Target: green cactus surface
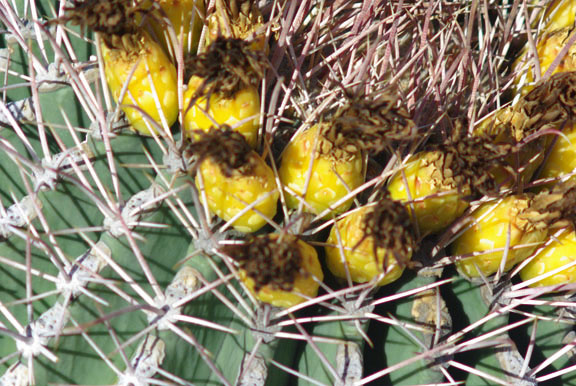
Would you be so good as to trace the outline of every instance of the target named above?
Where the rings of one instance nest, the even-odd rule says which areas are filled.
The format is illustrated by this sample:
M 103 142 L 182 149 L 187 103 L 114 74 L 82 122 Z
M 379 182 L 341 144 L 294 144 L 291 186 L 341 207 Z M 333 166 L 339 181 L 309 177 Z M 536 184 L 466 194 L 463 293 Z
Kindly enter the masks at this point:
M 379 288 L 381 276 L 360 284 L 331 275 L 322 252 L 336 214 L 308 214 L 303 194 L 295 211 L 286 206 L 287 189 L 277 176 L 284 150 L 294 134 L 322 121 L 333 123 L 321 148 L 306 150 L 328 157 L 362 152 L 366 182 L 333 205 L 353 199 L 352 209 L 386 198 L 389 177 L 403 174 L 405 161 L 420 151 L 435 149 L 457 130 L 473 132 L 479 121 L 500 108 L 493 142 L 508 148 L 503 164 L 509 174 L 520 176 L 522 171 L 504 162 L 533 149 L 546 154 L 565 126 L 572 128 L 576 102 L 569 72 L 564 78 L 543 76 L 526 97 L 516 93 L 520 71 L 536 71 L 537 56 L 523 68 L 510 67 L 521 51 L 530 55 L 558 3 L 576 10 L 576 1 L 543 2 L 502 0 L 469 1 L 323 1 L 319 0 L 209 1 L 199 10 L 205 37 L 211 29 L 209 14 L 239 17 L 219 22 L 249 28 L 254 18 L 266 27 L 255 34 L 266 37 L 266 49 L 248 60 L 263 59 L 262 78 L 249 81 L 258 85 L 262 104 L 258 151 L 275 173 L 279 199 L 277 215 L 256 234 L 294 235 L 317 249 L 325 277 L 317 295 L 284 310 L 261 302 L 244 286 L 234 246 L 251 239 L 212 214 L 205 204 L 207 191 L 193 180 L 202 152 L 192 152 L 179 122 L 150 137 L 135 132 L 108 90 L 99 44 L 103 35 L 68 18 L 71 8 L 102 0 L 0 0 L 0 386 L 59 385 L 241 385 L 245 386 L 340 385 L 576 385 L 575 283 L 533 289 L 519 279 L 520 266 L 488 277 L 463 278 L 453 263 L 471 256 L 450 256 L 450 245 L 473 221 L 471 214 L 483 201 L 495 199 L 478 194 L 462 197 L 470 207 L 454 224 L 433 235 L 422 234 L 412 218 L 410 232 L 418 242 L 411 261 L 398 261 L 405 271 L 399 280 Z M 515 184 L 489 185 L 497 196 L 541 190 L 568 176 L 542 181 L 535 178 Z M 177 70 L 180 120 L 188 112 L 183 103 L 190 63 L 176 44 L 172 57 Z M 257 280 L 290 288 L 288 263 L 277 269 L 262 261 Z M 365 226 L 378 247 L 390 249 L 403 239 L 378 223 Z M 156 0 L 150 10 L 138 15 L 139 28 L 151 30 L 148 18 L 163 19 L 168 36 L 178 36 Z M 573 222 L 576 217 L 562 211 L 562 222 Z M 113 1 L 109 4 L 135 5 L 142 1 Z M 556 219 L 550 211 L 529 215 Z M 296 267 L 304 277 L 320 280 Z M 442 186 L 456 186 L 457 177 Z M 208 48 L 200 41 L 199 54 Z M 406 206 L 419 204 L 409 197 Z

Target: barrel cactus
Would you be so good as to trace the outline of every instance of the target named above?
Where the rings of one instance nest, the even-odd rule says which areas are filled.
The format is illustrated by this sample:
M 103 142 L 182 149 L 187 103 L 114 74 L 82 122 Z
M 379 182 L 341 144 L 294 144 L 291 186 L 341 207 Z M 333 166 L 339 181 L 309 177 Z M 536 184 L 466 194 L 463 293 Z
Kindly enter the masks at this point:
M 573 283 L 553 281 L 549 286 L 531 286 L 539 275 L 530 273 L 530 282 L 522 282 L 519 272 L 556 240 L 548 225 L 565 237 L 574 237 L 572 213 L 531 212 L 545 237 L 526 246 L 511 244 L 509 235 L 499 235 L 499 248 L 460 255 L 449 245 L 474 227 L 476 209 L 517 194 L 537 195 L 546 208 L 564 198 L 551 186 L 570 177 L 570 172 L 537 180 L 553 144 L 574 121 L 573 73 L 520 76 L 539 59 L 533 42 L 555 25 L 551 18 L 574 6 L 573 1 L 552 1 L 544 10 L 540 3 L 505 0 L 446 2 L 278 0 L 182 1 L 0 0 L 0 385 L 336 385 L 491 384 L 513 385 L 576 384 Z M 478 127 L 495 128 L 507 149 L 499 164 L 511 177 L 521 175 L 527 166 L 508 162 L 517 158 L 533 160 L 534 177 L 492 182 L 489 196 L 475 189 L 436 190 L 426 198 L 410 194 L 407 162 L 420 152 L 439 148 L 457 129 L 470 136 Z M 204 181 L 198 170 L 206 155 L 200 139 L 206 134 L 185 129 L 187 113 L 201 111 L 208 127 L 226 130 L 258 122 L 245 147 L 219 155 L 222 174 L 244 173 L 251 151 L 272 171 L 265 190 L 234 195 L 240 209 L 209 207 Z M 372 274 L 360 283 L 351 275 L 345 256 L 366 240 L 343 233 L 357 230 L 335 226 L 364 207 L 381 208 L 389 203 L 388 185 L 392 177 L 409 192 L 402 198 L 402 221 L 382 230 L 379 221 L 358 225 L 373 246 Z M 312 175 L 315 157 L 332 155 L 332 149 L 357 155 L 360 182 L 351 186 L 334 170 L 326 170 L 339 195 L 317 211 L 305 197 Z M 310 138 L 304 163 L 297 164 L 304 183 L 300 192 L 282 182 L 280 170 L 290 144 L 299 134 L 330 122 L 329 140 Z M 112 21 L 124 20 L 164 52 L 162 62 L 144 56 L 122 70 L 105 63 L 109 50 L 130 43 L 147 50 Z M 509 256 L 519 247 L 536 251 L 515 265 L 475 279 L 461 274 L 456 267 L 487 254 Z M 247 47 L 240 59 L 259 68 L 257 79 L 223 63 L 198 60 L 224 38 Z M 431 232 L 419 229 L 415 207 L 428 198 L 440 202 L 438 212 L 455 212 L 457 218 Z M 260 105 L 260 112 L 243 111 L 243 103 L 233 103 L 222 122 L 209 115 L 220 91 L 232 98 L 241 85 L 251 85 L 250 108 Z M 191 62 L 223 66 L 230 74 L 203 79 L 190 90 Z M 76 9 L 100 5 L 89 21 L 73 16 Z M 441 198 L 456 194 L 464 204 L 457 211 Z M 513 79 L 535 80 L 524 95 Z M 449 166 L 457 157 L 445 156 L 441 170 L 461 170 Z M 238 227 L 248 213 L 260 222 Z M 376 255 L 385 233 L 387 256 Z M 390 262 L 397 265 L 394 278 L 385 279 Z M 104 18 L 113 39 L 98 28 Z M 341 264 L 338 276 L 329 271 L 328 264 Z M 409 250 L 409 256 L 395 256 L 394 251 Z M 114 79 L 108 74 L 115 69 L 124 73 Z M 518 56 L 530 59 L 512 66 Z M 259 201 L 272 199 L 263 211 Z M 228 195 L 215 205 L 226 205 Z

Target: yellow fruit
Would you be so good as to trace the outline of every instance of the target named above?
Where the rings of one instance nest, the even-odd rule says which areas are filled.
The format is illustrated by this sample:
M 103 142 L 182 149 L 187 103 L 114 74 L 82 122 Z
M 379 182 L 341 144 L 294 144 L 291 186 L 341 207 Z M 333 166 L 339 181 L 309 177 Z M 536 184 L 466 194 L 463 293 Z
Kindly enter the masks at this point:
M 569 264 L 573 263 L 576 259 L 576 233 L 572 230 L 567 229 L 561 235 L 554 239 L 551 239 L 549 243 L 541 250 L 532 259 L 520 272 L 520 277 L 525 281 L 539 277 Z M 550 286 L 576 282 L 576 265 L 572 265 L 556 273 L 530 284 L 531 287 Z
M 267 224 L 267 219 L 272 219 L 276 214 L 279 195 L 276 185 L 273 171 L 259 155 L 251 149 L 242 136 L 229 128 L 225 128 L 205 135 L 190 146 L 191 150 L 201 158 L 195 183 L 200 190 L 202 186 L 206 196 L 208 208 L 219 217 L 226 221 L 231 220 L 245 210 L 246 212 L 231 223 L 236 230 L 247 233 L 255 232 Z M 252 209 L 246 211 L 247 206 Z
M 177 38 L 182 46 L 183 54 L 193 53 L 197 50 L 205 14 L 204 0 L 155 0 L 171 23 Z M 158 40 L 173 59 L 175 56 L 174 43 L 170 37 L 167 26 L 163 25 L 161 19 L 164 15 L 157 11 L 154 16 L 149 18 L 151 25 Z
M 318 214 L 330 208 L 333 215 L 342 213 L 349 209 L 353 202 L 353 196 L 334 208 L 335 203 L 341 200 L 353 190 L 363 184 L 365 179 L 364 160 L 362 152 L 358 147 L 338 148 L 323 134 L 329 126 L 329 122 L 315 125 L 308 129 L 297 134 L 287 146 L 283 154 L 279 175 L 282 184 L 286 187 L 286 202 L 288 207 L 292 209 L 298 208 L 301 201 L 288 190 L 293 192 L 305 201 L 303 207 L 304 211 Z
M 234 174 L 228 178 L 223 174 L 221 166 L 207 158 L 200 166 L 199 173 L 201 175 L 208 202 L 208 207 L 219 217 L 226 221 L 230 220 L 247 207 L 257 202 L 252 208 L 233 222 L 232 226 L 239 231 L 248 233 L 256 231 L 268 223 L 266 218 L 271 219 L 275 216 L 279 194 L 276 189 L 273 171 L 256 152 L 252 152 L 250 162 L 255 165 L 250 175 Z M 197 178 L 197 185 L 200 185 Z
M 412 141 L 416 132 L 416 127 L 407 110 L 399 101 L 398 96 L 388 90 L 373 95 L 349 95 L 342 106 L 327 118 L 323 117 L 322 122 L 296 134 L 284 150 L 279 174 L 281 181 L 285 187 L 287 207 L 294 209 L 302 207 L 304 211 L 318 214 L 326 212 L 326 217 L 337 215 L 351 208 L 354 197 L 349 194 L 365 182 L 366 155 L 386 151 L 393 152 L 400 144 Z M 350 197 L 342 202 L 345 197 Z
M 572 33 L 573 27 L 564 28 L 547 32 L 538 40 L 536 47 L 540 68 L 541 75 L 545 74 L 561 52 L 568 43 Z M 573 44 L 555 68 L 551 74 L 576 70 L 576 44 Z M 533 87 L 534 78 L 533 73 L 537 68 L 533 68 L 526 73 L 526 77 L 524 81 L 526 84 L 522 89 L 522 93 L 525 94 L 530 91 Z M 513 66 L 518 67 L 525 64 L 525 62 L 532 59 L 527 55 L 529 51 L 525 51 L 525 53 Z M 529 61 L 529 65 L 533 62 Z
M 228 246 L 224 251 L 240 263 L 240 278 L 252 294 L 261 301 L 277 307 L 287 308 L 296 305 L 316 296 L 319 288 L 319 284 L 323 279 L 323 273 L 318 259 L 316 249 L 292 235 L 267 234 L 253 238 L 243 245 Z
M 548 79 L 537 84 L 535 88 L 521 98 L 515 105 L 504 108 L 490 118 L 483 121 L 476 127 L 474 133 L 478 135 L 488 133 L 496 138 L 496 142 L 512 146 L 507 163 L 516 172 L 520 187 L 527 183 L 543 161 L 546 150 L 556 135 L 550 130 L 560 130 L 571 127 L 576 111 L 576 101 L 573 96 L 576 91 L 576 71 L 556 73 Z
M 474 195 L 496 195 L 500 186 L 495 181 L 495 170 L 502 165 L 510 146 L 495 144 L 492 136 L 470 136 L 458 131 L 454 137 L 439 145 L 434 146 L 433 150 L 418 153 L 411 158 L 403 169 L 392 176 L 388 188 L 391 198 L 405 203 L 417 224 L 422 234 L 439 232 L 446 228 L 464 213 Z
M 546 21 L 546 26 L 543 28 L 547 31 L 552 31 L 567 27 L 574 26 L 576 13 L 575 11 L 576 7 L 576 0 L 552 0 L 547 8 L 544 16 Z
M 187 62 L 188 87 L 184 95 L 184 115 L 183 128 L 187 135 L 191 136 L 194 131 L 200 129 L 205 131 L 225 124 L 232 127 L 243 135 L 252 147 L 256 147 L 260 116 L 260 97 L 257 88 L 263 75 L 265 66 L 263 56 L 250 50 L 248 43 L 237 39 L 231 39 L 219 38 L 209 46 L 207 51 L 200 55 L 190 58 Z
M 391 283 L 400 277 L 412 255 L 414 247 L 414 241 L 411 231 L 411 225 L 408 213 L 401 203 L 389 200 L 382 200 L 374 205 L 362 207 L 352 212 L 342 219 L 337 221 L 331 230 L 325 249 L 327 266 L 336 277 L 347 279 L 347 271 L 352 281 L 359 283 L 368 282 L 378 278 L 377 285 L 385 285 Z
M 176 121 L 178 113 L 177 86 L 177 78 L 175 68 L 161 48 L 147 33 L 143 32 L 138 41 L 138 45 L 131 50 L 109 48 L 106 43 L 102 44 L 102 54 L 106 79 L 114 100 L 121 104 L 125 114 L 132 127 L 141 134 L 150 136 L 153 131 L 157 135 L 158 131 L 154 123 L 163 127 L 163 117 L 168 127 Z M 128 81 L 128 87 L 123 99 L 119 101 L 123 87 Z M 131 77 L 130 75 L 134 67 L 137 67 Z M 158 98 L 158 105 L 154 99 Z M 143 110 L 146 116 L 139 110 Z
M 256 147 L 257 143 L 260 117 L 260 97 L 257 88 L 252 86 L 248 86 L 236 92 L 232 97 L 227 97 L 224 93 L 214 92 L 210 95 L 209 103 L 205 95 L 199 98 L 191 105 L 184 118 L 184 129 L 187 134 L 199 129 L 207 131 L 217 125 L 227 125 L 242 134 L 252 147 Z M 184 94 L 185 107 L 189 105 L 202 84 L 204 79 L 197 77 L 192 77 L 188 84 L 188 88 Z
M 523 112 L 521 108 L 516 108 L 511 106 L 507 106 L 500 109 L 490 116 L 477 123 L 472 134 L 477 136 L 484 135 L 492 136 L 495 143 L 511 146 L 509 154 L 504 164 L 494 169 L 494 176 L 497 183 L 503 187 L 523 186 L 530 181 L 534 173 L 541 164 L 543 157 L 542 151 L 545 141 L 541 138 L 535 140 L 524 144 L 521 146 L 517 145 L 529 135 L 528 130 L 524 123 L 529 119 Z M 519 105 L 523 104 L 525 100 L 521 100 Z
M 557 57 L 560 52 L 567 44 L 574 26 L 576 11 L 576 1 L 572 0 L 554 0 L 549 2 L 544 11 L 542 19 L 533 25 L 533 30 L 540 29 L 539 35 L 536 44 L 537 57 L 539 62 L 540 69 L 540 74 L 544 75 Z M 513 65 L 513 70 L 520 73 L 516 79 L 516 83 L 522 81 L 523 85 L 521 91 L 524 95 L 534 87 L 534 72 L 539 70 L 533 64 L 533 53 L 527 45 Z M 552 73 L 555 73 L 576 70 L 576 46 L 573 45 Z M 530 69 L 524 76 L 526 66 Z
M 571 124 L 571 126 L 563 131 L 565 136 L 558 136 L 554 145 L 549 151 L 548 157 L 539 175 L 540 178 L 550 178 L 559 177 L 572 172 L 576 169 L 576 125 Z
M 445 178 L 442 168 L 444 155 L 440 151 L 419 153 L 412 158 L 403 169 L 392 177 L 388 186 L 388 190 L 392 199 L 410 203 L 407 206 L 415 219 L 422 234 L 439 232 L 447 227 L 463 214 L 470 204 L 468 198 L 472 193 L 469 185 L 458 186 L 453 178 Z
M 117 103 L 121 104 L 129 122 L 135 130 L 145 135 L 158 134 L 157 125 L 167 130 L 175 121 L 178 115 L 177 78 L 175 68 L 162 49 L 139 24 L 142 15 L 146 10 L 143 4 L 120 0 L 88 0 L 81 2 L 74 2 L 74 7 L 67 9 L 66 14 L 62 19 L 90 28 L 96 32 L 101 40 L 101 50 L 105 76 L 111 93 Z M 125 94 L 120 101 L 121 91 L 127 85 Z
M 527 280 L 538 278 L 531 286 L 544 286 L 571 283 L 576 279 L 576 270 L 574 266 L 561 269 L 575 260 L 576 246 L 576 235 L 573 228 L 576 217 L 576 181 L 572 180 L 557 182 L 551 191 L 543 191 L 534 197 L 532 208 L 536 218 L 545 223 L 551 234 L 560 229 L 564 230 L 559 236 L 549 239 L 547 243 L 528 263 L 520 272 L 521 278 Z M 539 276 L 551 273 L 548 277 L 544 278 Z M 550 273 L 557 268 L 558 272 Z
M 216 0 L 214 12 L 208 18 L 208 24 L 207 45 L 215 41 L 218 37 L 235 38 L 244 40 L 250 42 L 250 48 L 255 51 L 262 51 L 267 53 L 268 49 L 265 36 L 266 28 L 264 24 L 262 15 L 256 4 L 253 0 L 232 0 L 226 1 L 220 0 Z
M 538 244 L 544 241 L 547 235 L 546 227 L 537 222 L 539 217 L 531 212 L 532 196 L 527 194 L 509 196 L 495 202 L 484 203 L 472 215 L 474 222 L 452 245 L 452 254 L 459 256 L 478 253 L 478 255 L 464 258 L 456 262 L 456 266 L 461 273 L 468 277 L 488 276 L 498 271 L 504 257 L 507 241 L 510 248 L 519 247 L 518 249 L 508 249 L 504 268 L 505 272 L 532 254 Z M 495 249 L 504 249 L 497 251 L 492 251 Z

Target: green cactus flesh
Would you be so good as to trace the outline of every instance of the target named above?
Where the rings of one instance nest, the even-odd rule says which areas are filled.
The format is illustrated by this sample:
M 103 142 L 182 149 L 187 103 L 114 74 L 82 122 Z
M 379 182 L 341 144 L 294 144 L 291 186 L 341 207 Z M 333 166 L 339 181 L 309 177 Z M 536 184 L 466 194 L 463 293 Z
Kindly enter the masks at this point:
M 282 197 L 277 216 L 261 232 L 292 232 L 318 248 L 326 277 L 318 297 L 284 310 L 257 301 L 239 280 L 238 263 L 221 248 L 249 237 L 226 227 L 203 206 L 203 193 L 194 182 L 194 159 L 188 154 L 177 123 L 158 138 L 140 136 L 129 129 L 105 89 L 94 32 L 62 19 L 71 3 L 62 0 L 0 0 L 0 386 L 49 385 L 385 385 L 442 384 L 501 385 L 576 384 L 573 364 L 575 349 L 573 285 L 557 288 L 529 288 L 521 283 L 516 271 L 471 281 L 458 275 L 453 263 L 463 256 L 444 256 L 447 244 L 468 224 L 465 217 L 441 234 L 424 238 L 400 280 L 381 288 L 373 282 L 359 284 L 331 276 L 321 256 L 331 220 L 288 210 Z M 353 139 L 339 137 L 339 128 L 362 139 L 358 146 L 371 158 L 365 167 L 368 183 L 349 194 L 357 207 L 373 200 L 385 189 L 386 179 L 401 169 L 401 162 L 466 119 L 477 120 L 505 101 L 507 90 L 493 86 L 506 84 L 506 62 L 517 54 L 505 39 L 524 39 L 527 13 L 537 16 L 539 8 L 510 1 L 409 3 L 348 1 L 339 3 L 308 1 L 270 1 L 263 9 L 264 19 L 269 21 L 270 60 L 263 88 L 263 123 L 260 150 L 276 172 L 287 140 L 296 130 L 335 117 L 334 147 L 341 139 L 348 147 Z M 408 138 L 396 132 L 388 139 L 377 139 L 385 150 L 376 154 L 366 138 L 387 128 L 370 129 L 370 113 L 410 127 Z M 393 103 L 378 105 L 384 112 L 355 103 L 362 97 L 388 101 L 391 94 Z M 554 134 L 563 127 L 545 126 Z M 416 125 L 424 136 L 413 136 Z M 466 45 L 467 55 L 457 53 Z M 414 121 L 406 122 L 407 110 Z

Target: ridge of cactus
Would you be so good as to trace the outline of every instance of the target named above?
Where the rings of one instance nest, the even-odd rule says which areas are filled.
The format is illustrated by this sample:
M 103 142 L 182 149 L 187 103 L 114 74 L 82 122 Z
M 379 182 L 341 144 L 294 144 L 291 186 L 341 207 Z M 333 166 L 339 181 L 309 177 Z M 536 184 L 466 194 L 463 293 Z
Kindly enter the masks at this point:
M 0 386 L 65 385 L 279 385 L 576 385 L 575 359 L 574 186 L 571 139 L 575 127 L 574 0 L 544 2 L 501 0 L 454 2 L 271 0 L 72 0 L 0 0 Z

